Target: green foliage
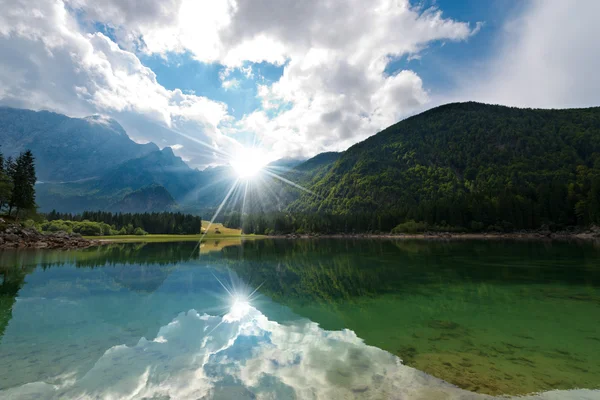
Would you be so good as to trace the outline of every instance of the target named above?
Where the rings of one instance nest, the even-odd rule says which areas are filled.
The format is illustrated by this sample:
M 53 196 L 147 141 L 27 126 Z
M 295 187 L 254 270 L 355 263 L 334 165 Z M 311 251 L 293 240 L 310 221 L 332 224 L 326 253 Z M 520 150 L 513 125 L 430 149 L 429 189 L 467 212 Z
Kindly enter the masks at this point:
M 538 228 L 545 225 L 559 229 L 570 226 L 600 224 L 600 108 L 557 110 L 521 109 L 472 103 L 461 103 L 442 106 L 402 121 L 366 140 L 351 147 L 332 163 L 326 173 L 308 187 L 319 195 L 304 194 L 288 208 L 292 214 L 317 213 L 324 215 L 345 215 L 354 229 L 389 231 L 397 225 L 411 220 L 427 224 L 428 229 L 472 230 L 476 231 L 496 229 L 503 231 Z M 362 218 L 372 218 L 368 223 Z
M 70 233 L 74 232 L 73 231 L 72 221 L 55 220 L 55 221 L 46 222 L 41 225 L 42 231 L 47 232 L 57 232 L 62 231 Z
M 1 172 L 0 173 L 0 211 L 4 205 L 8 204 L 12 196 L 13 185 L 11 180 L 9 176 Z
M 148 233 L 141 228 L 140 227 L 136 227 L 133 233 L 135 235 L 139 235 L 139 236 L 143 235 L 147 235 Z
M 78 233 L 84 236 L 105 236 L 117 234 L 108 224 L 88 221 L 89 220 L 80 221 L 54 220 L 45 222 L 40 225 L 41 231 L 48 232 L 55 232 L 62 231 L 70 233 Z
M 9 214 L 13 207 L 17 210 L 16 214 L 18 218 L 19 210 L 30 210 L 35 208 L 35 191 L 36 175 L 33 154 L 28 150 L 19 155 L 15 163 L 9 162 L 7 169 L 13 187 L 9 203 Z
M 426 224 L 422 222 L 415 222 L 414 220 L 410 220 L 403 223 L 399 224 L 394 228 L 392 229 L 392 233 L 421 233 L 426 231 Z
M 73 223 L 84 222 L 95 223 L 99 223 L 102 228 L 100 235 L 112 235 L 117 234 L 121 235 L 144 234 L 199 234 L 201 230 L 202 219 L 198 216 L 187 214 L 166 212 L 158 213 L 114 213 L 101 211 L 87 212 L 80 214 L 69 214 L 53 211 L 45 215 L 49 222 L 53 222 L 57 220 L 67 220 Z M 97 232 L 97 228 L 89 227 L 90 232 Z M 95 233 L 82 233 L 82 235 L 95 235 Z M 141 233 L 136 233 L 138 227 L 140 230 Z

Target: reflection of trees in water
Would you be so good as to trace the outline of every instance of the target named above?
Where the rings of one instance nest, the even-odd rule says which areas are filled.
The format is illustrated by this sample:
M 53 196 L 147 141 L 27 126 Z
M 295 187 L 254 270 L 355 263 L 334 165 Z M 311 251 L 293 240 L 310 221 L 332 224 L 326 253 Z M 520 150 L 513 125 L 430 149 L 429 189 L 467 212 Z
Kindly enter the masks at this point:
M 129 243 L 113 244 L 77 250 L 33 250 L 7 251 L 0 253 L 0 266 L 28 265 L 39 266 L 43 268 L 68 264 L 78 267 L 92 267 L 128 264 L 149 265 L 167 265 L 186 261 L 196 257 L 193 252 L 196 242 L 175 242 L 173 243 Z
M 599 249 L 590 243 L 473 241 L 377 240 L 354 239 L 278 240 L 265 239 L 244 242 L 242 246 L 223 247 L 222 242 L 206 243 L 207 247 L 223 250 L 200 256 L 200 262 L 205 265 L 209 260 L 212 268 L 231 267 L 244 281 L 256 287 L 262 283 L 261 292 L 285 304 L 291 301 L 332 303 L 351 302 L 355 299 L 391 293 L 429 292 L 440 285 L 465 282 L 482 283 L 538 283 L 559 282 L 565 284 L 583 284 L 595 287 L 600 286 Z M 105 272 L 121 286 L 137 291 L 152 292 L 161 286 L 178 263 L 199 259 L 195 242 L 172 242 L 168 243 L 115 244 L 80 250 L 65 251 L 43 250 L 5 251 L 0 253 L 0 334 L 4 330 L 11 317 L 12 306 L 27 274 L 39 266 L 43 268 L 64 265 L 71 265 L 84 268 L 108 267 Z
M 0 339 L 1 339 L 8 324 L 12 317 L 12 308 L 16 300 L 17 295 L 22 286 L 23 286 L 26 275 L 31 272 L 34 268 L 30 267 L 26 268 L 16 267 L 0 267 Z
M 243 247 L 223 249 L 223 256 L 239 276 L 253 285 L 263 284 L 260 291 L 282 302 L 294 298 L 309 301 L 314 300 L 325 302 L 352 301 L 353 298 L 393 293 L 428 291 L 430 287 L 445 284 L 470 282 L 479 283 L 517 284 L 559 282 L 565 284 L 584 284 L 600 286 L 600 268 L 596 265 L 600 252 L 589 243 L 572 243 L 480 241 L 370 240 L 359 239 L 351 240 L 320 239 L 316 240 L 263 240 L 244 243 Z

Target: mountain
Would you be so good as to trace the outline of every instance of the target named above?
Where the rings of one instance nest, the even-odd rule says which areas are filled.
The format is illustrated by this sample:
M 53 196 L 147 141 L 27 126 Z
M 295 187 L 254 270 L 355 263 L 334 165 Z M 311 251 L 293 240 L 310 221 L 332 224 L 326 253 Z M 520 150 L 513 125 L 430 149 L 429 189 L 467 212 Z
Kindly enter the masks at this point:
M 154 143 L 138 144 L 131 140 L 123 129 L 116 121 L 99 116 L 93 116 L 85 118 L 71 118 L 67 116 L 46 111 L 34 111 L 4 107 L 0 107 L 0 150 L 7 156 L 15 156 L 22 151 L 30 148 L 36 159 L 36 169 L 38 180 L 51 182 L 74 181 L 98 176 L 107 169 L 131 159 L 141 157 L 159 149 Z
M 193 194 L 199 185 L 200 172 L 191 168 L 179 157 L 175 156 L 171 148 L 166 148 L 149 153 L 141 157 L 129 160 L 108 170 L 98 177 L 77 182 L 59 183 L 45 183 L 36 185 L 37 195 L 37 202 L 43 212 L 55 209 L 60 212 L 79 212 L 87 210 L 101 210 L 120 211 L 124 204 L 129 208 L 137 208 L 142 209 L 148 206 L 148 201 L 145 196 L 152 193 L 145 191 L 129 197 L 130 193 L 154 186 L 160 186 L 165 193 L 161 196 L 165 203 L 172 207 L 169 198 L 181 203 L 194 202 Z M 133 205 L 132 200 L 140 200 L 139 204 Z M 154 207 L 153 211 L 160 211 Z
M 339 156 L 323 163 L 324 173 L 309 186 L 318 196 L 305 194 L 288 208 L 296 212 L 315 212 L 345 215 L 379 215 L 379 225 L 373 229 L 389 230 L 391 224 L 409 220 L 423 221 L 429 224 L 477 229 L 511 229 L 534 228 L 544 224 L 563 226 L 579 224 L 600 223 L 600 108 L 555 110 L 521 109 L 468 102 L 444 105 L 404 120 L 353 146 Z M 307 168 L 314 159 L 302 164 L 295 169 Z
M 179 157 L 175 155 L 170 147 L 165 147 L 164 149 L 150 153 L 142 157 L 129 160 L 113 168 L 92 184 L 92 188 L 102 193 L 120 193 L 127 191 L 136 190 L 149 185 L 156 184 L 162 185 L 178 201 L 183 201 L 190 192 L 198 186 L 199 171 L 192 169 Z
M 307 159 L 293 158 L 282 158 L 271 162 L 267 166 L 276 171 L 282 172 L 290 170 L 303 163 Z
M 326 152 L 317 155 L 314 157 L 294 167 L 286 177 L 291 180 L 303 186 L 307 187 L 311 186 L 326 175 L 340 157 L 342 153 L 336 152 Z
M 139 189 L 128 194 L 115 204 L 110 207 L 117 212 L 129 213 L 159 212 L 174 209 L 177 204 L 169 192 L 162 186 L 155 184 Z

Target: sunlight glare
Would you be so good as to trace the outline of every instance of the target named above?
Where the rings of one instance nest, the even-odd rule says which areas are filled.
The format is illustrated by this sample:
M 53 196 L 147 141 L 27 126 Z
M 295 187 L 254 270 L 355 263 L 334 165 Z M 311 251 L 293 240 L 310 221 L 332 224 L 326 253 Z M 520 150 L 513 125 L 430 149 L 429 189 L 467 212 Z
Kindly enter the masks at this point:
M 259 148 L 244 148 L 235 153 L 234 157 L 229 162 L 232 167 L 239 178 L 246 179 L 254 177 L 267 165 L 268 161 L 265 154 Z
M 243 296 L 235 295 L 232 300 L 231 307 L 227 315 L 229 320 L 235 321 L 240 319 L 245 316 L 249 312 L 251 307 L 248 299 Z

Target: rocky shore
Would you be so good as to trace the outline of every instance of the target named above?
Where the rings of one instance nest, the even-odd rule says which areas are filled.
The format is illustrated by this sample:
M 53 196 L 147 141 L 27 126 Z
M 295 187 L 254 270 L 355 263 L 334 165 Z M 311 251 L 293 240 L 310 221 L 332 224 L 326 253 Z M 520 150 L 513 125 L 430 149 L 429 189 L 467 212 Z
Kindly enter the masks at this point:
M 546 239 L 557 240 L 600 240 L 600 227 L 593 226 L 588 229 L 572 231 L 560 231 L 552 232 L 548 230 L 541 229 L 536 231 L 526 231 L 505 233 L 493 232 L 471 233 L 437 232 L 429 232 L 413 234 L 387 234 L 367 233 L 345 234 L 298 234 L 276 235 L 269 235 L 269 237 L 276 238 L 298 239 L 303 238 L 377 238 L 400 239 L 533 239 L 542 240 Z
M 68 249 L 85 248 L 100 245 L 100 241 L 96 240 L 89 240 L 84 238 L 78 234 L 70 234 L 65 232 L 45 233 L 40 233 L 34 229 L 26 228 L 16 225 L 10 225 L 0 232 L 0 249 L 21 249 L 25 248 L 48 249 Z

